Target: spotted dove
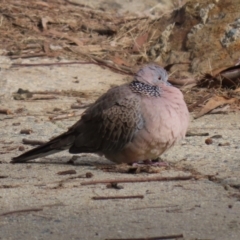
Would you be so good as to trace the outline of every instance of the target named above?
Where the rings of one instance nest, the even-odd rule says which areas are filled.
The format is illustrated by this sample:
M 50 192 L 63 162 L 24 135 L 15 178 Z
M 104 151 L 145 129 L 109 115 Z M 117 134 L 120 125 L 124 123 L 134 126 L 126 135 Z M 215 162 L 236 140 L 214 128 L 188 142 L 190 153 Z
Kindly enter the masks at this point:
M 94 153 L 105 156 L 108 159 L 116 163 L 133 163 L 141 161 L 155 159 L 171 147 L 185 136 L 189 122 L 189 113 L 182 94 L 180 90 L 171 85 L 168 81 L 168 76 L 166 70 L 155 64 L 148 64 L 139 70 L 131 83 L 112 88 L 95 101 L 83 114 L 80 120 L 75 124 L 66 132 L 48 142 L 12 159 L 12 163 L 21 163 L 61 151 L 68 149 L 70 153 Z

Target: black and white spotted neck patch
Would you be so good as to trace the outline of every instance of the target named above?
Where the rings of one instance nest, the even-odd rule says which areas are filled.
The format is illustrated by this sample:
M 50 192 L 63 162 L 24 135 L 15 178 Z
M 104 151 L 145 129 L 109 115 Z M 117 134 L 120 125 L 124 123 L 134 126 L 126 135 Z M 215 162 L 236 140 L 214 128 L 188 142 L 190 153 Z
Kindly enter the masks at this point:
M 141 82 L 137 80 L 135 80 L 131 82 L 130 85 L 129 84 L 131 90 L 135 93 L 139 93 L 144 95 L 153 97 L 157 97 L 161 96 L 160 91 L 160 89 L 156 86 L 149 85 L 145 83 Z

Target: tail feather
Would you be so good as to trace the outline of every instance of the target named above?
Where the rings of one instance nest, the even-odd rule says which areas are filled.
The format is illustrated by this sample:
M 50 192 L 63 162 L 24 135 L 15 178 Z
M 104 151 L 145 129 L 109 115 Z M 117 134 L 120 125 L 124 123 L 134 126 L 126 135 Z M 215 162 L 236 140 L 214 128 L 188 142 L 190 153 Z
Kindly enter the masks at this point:
M 75 139 L 76 138 L 72 135 L 62 134 L 64 135 L 61 135 L 44 144 L 24 153 L 17 157 L 12 158 L 11 163 L 23 163 L 28 161 L 31 160 L 42 157 L 59 152 L 70 148 L 72 145 Z

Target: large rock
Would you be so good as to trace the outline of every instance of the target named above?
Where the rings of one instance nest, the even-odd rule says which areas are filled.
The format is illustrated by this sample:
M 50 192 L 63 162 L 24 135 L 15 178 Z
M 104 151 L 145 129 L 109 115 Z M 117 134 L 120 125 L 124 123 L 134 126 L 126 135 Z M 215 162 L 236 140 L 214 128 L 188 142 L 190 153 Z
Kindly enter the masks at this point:
M 157 60 L 165 65 L 175 63 L 183 63 L 185 64 L 175 65 L 171 70 L 183 70 L 193 72 L 191 73 L 209 72 L 214 69 L 236 64 L 239 58 L 240 42 L 240 0 L 211 0 L 205 1 L 193 0 L 184 5 L 181 9 L 174 11 L 170 18 L 156 23 L 155 28 L 160 30 L 167 37 L 163 42 L 163 36 L 157 44 L 158 49 L 161 42 L 160 51 L 154 52 L 155 45 L 153 46 L 149 54 L 153 60 Z

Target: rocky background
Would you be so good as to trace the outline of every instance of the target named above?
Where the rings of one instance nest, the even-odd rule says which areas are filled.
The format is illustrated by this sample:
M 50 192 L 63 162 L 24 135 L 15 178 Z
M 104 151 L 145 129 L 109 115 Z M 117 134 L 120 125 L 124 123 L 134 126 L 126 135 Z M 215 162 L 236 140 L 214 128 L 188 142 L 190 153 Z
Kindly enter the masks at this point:
M 0 239 L 158 239 L 198 239 L 239 240 L 240 233 L 239 190 L 240 183 L 239 144 L 240 140 L 239 111 L 239 82 L 240 4 L 239 0 L 183 1 L 165 1 L 153 0 L 145 1 L 123 0 L 94 1 L 72 0 L 30 1 L 0 0 L 0 104 Z M 134 72 L 143 64 L 154 61 L 168 69 L 171 83 L 182 90 L 191 113 L 191 123 L 186 139 L 161 157 L 170 164 L 165 167 L 132 167 L 124 165 L 115 165 L 103 158 L 90 154 L 84 154 L 73 157 L 66 152 L 43 158 L 27 164 L 10 164 L 11 158 L 61 133 L 77 121 L 88 105 L 109 88 L 130 81 Z

